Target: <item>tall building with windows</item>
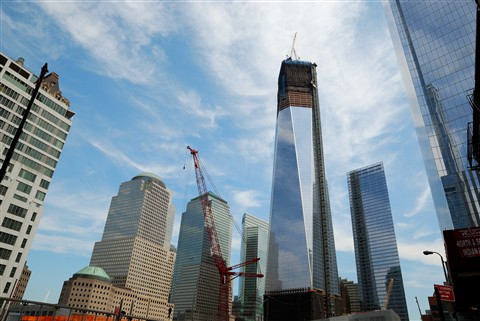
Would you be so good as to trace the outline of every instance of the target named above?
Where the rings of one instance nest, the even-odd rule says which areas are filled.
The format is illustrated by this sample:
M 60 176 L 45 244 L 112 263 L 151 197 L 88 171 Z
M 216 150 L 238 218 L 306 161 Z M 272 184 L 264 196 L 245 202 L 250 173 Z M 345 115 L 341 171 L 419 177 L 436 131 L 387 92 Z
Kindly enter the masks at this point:
M 131 308 L 132 315 L 149 319 L 166 319 L 173 306 L 168 301 L 175 258 L 175 253 L 170 246 L 175 209 L 172 203 L 172 193 L 157 175 L 150 173 L 142 173 L 121 184 L 117 195 L 112 198 L 103 234 L 101 241 L 95 243 L 91 259 L 89 265 L 103 269 L 110 278 L 113 286 L 130 289 L 136 296 L 136 300 Z
M 40 220 L 43 214 L 43 203 L 69 132 L 74 114 L 70 107 L 70 101 L 62 96 L 59 85 L 59 76 L 53 72 L 44 77 L 40 90 L 29 115 L 5 176 L 0 186 L 0 296 L 9 297 L 15 294 L 21 278 L 23 268 Z M 1 160 L 3 162 L 25 110 L 30 100 L 38 78 L 35 74 L 25 68 L 23 59 L 13 60 L 0 52 L 0 149 L 2 153 Z
M 349 172 L 347 175 L 354 242 L 358 283 L 362 311 L 374 311 L 385 307 L 394 310 L 400 317 L 402 321 L 409 321 L 398 252 L 384 169 L 382 163 L 377 163 L 366 167 Z
M 205 321 L 218 319 L 217 312 L 219 293 L 220 279 L 219 272 L 212 257 L 210 241 L 204 222 L 204 218 L 200 196 L 191 200 L 187 205 L 186 211 L 182 215 L 177 248 L 177 258 L 175 264 L 171 292 L 170 302 L 175 305 L 174 317 L 178 320 L 192 320 Z M 228 266 L 230 262 L 232 227 L 229 207 L 226 201 L 209 191 L 208 196 L 211 207 L 223 258 Z
M 408 95 L 420 146 L 441 230 L 479 226 L 480 222 L 479 183 L 478 172 L 470 169 L 467 154 L 468 145 L 467 128 L 472 119 L 472 108 L 468 102 L 474 86 L 476 21 L 476 1 L 409 1 L 391 0 L 383 2 L 395 49 L 401 68 Z
M 245 213 L 242 220 L 243 240 L 241 247 L 241 262 L 246 262 L 256 258 L 261 258 L 257 263 L 248 265 L 242 268 L 242 272 L 253 274 L 265 274 L 267 266 L 268 238 L 269 227 L 268 223 L 252 215 Z M 263 320 L 263 296 L 265 292 L 265 278 L 247 277 L 242 277 L 239 281 L 239 295 L 241 302 L 241 319 L 245 321 L 254 321 Z
M 270 220 L 270 230 L 266 284 L 266 291 L 269 295 L 289 292 L 304 293 L 321 292 L 325 299 L 324 312 L 323 317 L 335 315 L 335 310 L 333 296 L 339 294 L 339 282 L 327 183 L 325 170 L 316 71 L 316 64 L 289 58 L 282 62 L 278 80 L 277 113 Z M 276 312 L 280 310 L 271 306 Z

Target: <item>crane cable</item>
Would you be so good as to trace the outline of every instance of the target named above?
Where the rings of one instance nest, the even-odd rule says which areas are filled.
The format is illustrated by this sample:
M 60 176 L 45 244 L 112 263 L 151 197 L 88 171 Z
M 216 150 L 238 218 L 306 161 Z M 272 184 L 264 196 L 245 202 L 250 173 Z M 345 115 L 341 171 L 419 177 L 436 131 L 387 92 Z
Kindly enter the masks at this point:
M 225 200 L 223 198 L 216 187 L 210 175 L 200 159 L 199 157 L 198 159 L 199 163 L 204 174 L 204 177 L 206 177 L 215 194 L 223 200 Z M 226 201 L 225 203 L 221 202 L 226 209 L 229 215 L 229 217 L 232 222 L 245 245 L 247 244 L 247 241 L 244 234 L 239 226 L 230 212 L 230 208 L 226 205 Z M 252 258 L 257 257 L 246 245 L 245 247 L 246 251 L 249 251 L 249 256 L 250 254 Z M 262 274 L 261 268 L 259 264 L 257 262 L 257 269 L 258 273 Z

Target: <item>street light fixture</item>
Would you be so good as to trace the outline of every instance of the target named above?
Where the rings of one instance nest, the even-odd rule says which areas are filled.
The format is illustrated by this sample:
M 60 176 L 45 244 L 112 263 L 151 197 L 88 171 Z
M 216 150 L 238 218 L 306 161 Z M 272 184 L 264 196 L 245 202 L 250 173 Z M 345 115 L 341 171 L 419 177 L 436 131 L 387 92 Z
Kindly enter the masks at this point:
M 426 250 L 422 252 L 424 253 L 422 254 L 427 255 L 436 254 L 440 256 L 442 264 L 442 266 L 444 273 L 445 279 L 448 284 L 450 284 L 450 282 L 446 269 L 446 262 L 443 258 L 443 257 L 440 253 L 433 251 Z

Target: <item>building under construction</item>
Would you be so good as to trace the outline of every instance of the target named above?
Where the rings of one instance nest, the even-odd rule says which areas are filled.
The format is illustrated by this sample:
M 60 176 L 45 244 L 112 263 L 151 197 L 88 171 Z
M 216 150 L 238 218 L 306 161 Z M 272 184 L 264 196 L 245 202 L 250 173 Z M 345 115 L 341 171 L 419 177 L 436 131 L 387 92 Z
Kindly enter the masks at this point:
M 278 83 L 277 115 L 270 220 L 270 231 L 265 301 L 264 306 L 266 320 L 312 320 L 334 316 L 341 311 L 339 300 L 339 284 L 332 223 L 325 170 L 317 86 L 316 64 L 291 57 L 282 62 Z

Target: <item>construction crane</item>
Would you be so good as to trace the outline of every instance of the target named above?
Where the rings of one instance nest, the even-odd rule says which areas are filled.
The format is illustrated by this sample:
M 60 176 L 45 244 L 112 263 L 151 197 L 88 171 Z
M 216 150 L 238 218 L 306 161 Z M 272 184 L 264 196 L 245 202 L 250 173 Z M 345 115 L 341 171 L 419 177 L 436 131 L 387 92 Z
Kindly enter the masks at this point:
M 207 232 L 209 238 L 211 249 L 211 254 L 214 260 L 216 266 L 219 272 L 220 280 L 218 306 L 218 321 L 229 321 L 230 286 L 230 282 L 237 277 L 241 276 L 246 277 L 255 277 L 260 278 L 264 276 L 262 274 L 239 272 L 232 271 L 241 267 L 258 262 L 260 260 L 258 257 L 239 264 L 228 267 L 222 255 L 221 248 L 213 216 L 211 204 L 208 198 L 208 194 L 200 160 L 198 156 L 198 151 L 188 146 L 187 147 L 193 158 L 196 180 L 197 185 L 202 207 L 205 225 L 205 229 Z
M 394 281 L 394 278 L 390 278 L 387 289 L 387 291 L 385 300 L 382 311 L 383 310 L 386 310 L 388 306 L 392 290 Z

